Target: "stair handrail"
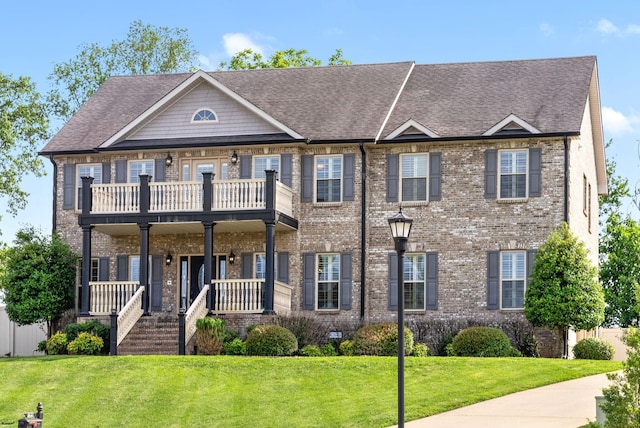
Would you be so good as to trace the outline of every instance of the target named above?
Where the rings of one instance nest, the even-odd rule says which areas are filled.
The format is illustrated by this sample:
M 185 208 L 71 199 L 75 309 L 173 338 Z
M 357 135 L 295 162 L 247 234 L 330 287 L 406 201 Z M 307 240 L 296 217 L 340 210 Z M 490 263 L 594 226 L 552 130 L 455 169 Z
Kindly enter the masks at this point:
M 119 345 L 144 313 L 142 306 L 142 297 L 146 286 L 140 286 L 135 293 L 118 314 L 117 323 L 117 345 Z
M 185 345 L 189 342 L 196 332 L 196 323 L 197 319 L 205 317 L 207 312 L 206 299 L 209 289 L 209 284 L 204 284 L 202 289 L 185 314 Z

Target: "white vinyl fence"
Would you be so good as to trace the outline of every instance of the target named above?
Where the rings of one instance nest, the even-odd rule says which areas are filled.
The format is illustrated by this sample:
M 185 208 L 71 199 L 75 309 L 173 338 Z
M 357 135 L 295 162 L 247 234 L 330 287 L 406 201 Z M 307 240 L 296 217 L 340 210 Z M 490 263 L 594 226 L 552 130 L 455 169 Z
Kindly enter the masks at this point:
M 19 326 L 9 320 L 4 306 L 0 306 L 0 357 L 9 356 L 26 356 L 43 355 L 45 354 L 37 351 L 37 347 L 39 342 L 46 339 L 46 326 L 35 324 L 23 326 Z

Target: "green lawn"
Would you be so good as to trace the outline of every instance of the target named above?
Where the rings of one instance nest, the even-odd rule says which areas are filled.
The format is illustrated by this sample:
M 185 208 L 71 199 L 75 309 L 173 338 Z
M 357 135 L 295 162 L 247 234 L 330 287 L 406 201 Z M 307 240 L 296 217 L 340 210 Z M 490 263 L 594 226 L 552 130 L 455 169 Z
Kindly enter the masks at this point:
M 48 428 L 77 426 L 96 427 L 190 427 L 386 427 L 397 423 L 397 359 L 393 357 L 276 358 L 212 356 L 78 357 L 0 358 L 0 426 L 16 426 L 23 413 L 34 410 L 38 401 L 44 405 L 44 425 Z M 547 384 L 620 369 L 622 363 L 606 361 L 512 358 L 465 358 L 441 357 L 421 358 L 407 357 L 405 361 L 405 417 L 408 421 L 502 395 Z

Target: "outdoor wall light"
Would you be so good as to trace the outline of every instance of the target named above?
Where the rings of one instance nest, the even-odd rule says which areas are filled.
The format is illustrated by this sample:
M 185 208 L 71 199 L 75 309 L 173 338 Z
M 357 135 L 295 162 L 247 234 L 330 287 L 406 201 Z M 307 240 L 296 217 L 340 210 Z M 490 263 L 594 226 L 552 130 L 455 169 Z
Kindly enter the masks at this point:
M 167 266 L 171 265 L 173 258 L 172 254 L 169 252 L 168 252 L 166 257 L 165 262 Z
M 235 263 L 236 257 L 236 256 L 232 250 L 229 255 L 228 261 L 229 259 L 229 264 L 233 265 Z
M 169 152 L 165 160 L 165 163 L 167 167 L 171 166 L 173 159 Z
M 236 151 L 234 150 L 231 156 L 231 162 L 233 165 L 237 164 L 238 160 L 238 156 Z

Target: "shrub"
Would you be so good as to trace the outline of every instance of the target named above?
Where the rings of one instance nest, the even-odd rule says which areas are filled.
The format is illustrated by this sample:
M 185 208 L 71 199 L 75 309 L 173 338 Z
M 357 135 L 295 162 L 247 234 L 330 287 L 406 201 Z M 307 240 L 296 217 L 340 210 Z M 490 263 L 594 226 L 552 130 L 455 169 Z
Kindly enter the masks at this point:
M 203 355 L 219 355 L 223 348 L 224 334 L 226 330 L 224 321 L 222 319 L 211 317 L 207 317 L 205 318 L 201 318 L 196 321 L 196 341 L 197 353 Z
M 46 345 L 46 350 L 49 355 L 58 355 L 67 353 L 67 348 L 68 342 L 66 334 L 61 332 L 57 332 L 47 340 Z
M 361 328 L 356 332 L 353 343 L 355 354 L 360 355 L 393 356 L 397 355 L 398 345 L 398 324 L 388 323 L 369 325 Z M 404 330 L 404 349 L 405 355 L 411 355 L 413 348 L 413 333 L 405 325 Z
M 311 344 L 320 346 L 321 344 L 325 343 L 328 336 L 328 329 L 322 324 L 315 319 L 307 316 L 299 316 L 292 315 L 288 316 L 276 316 L 274 319 L 274 324 L 285 328 L 294 334 L 298 342 L 298 346 L 302 348 L 307 345 Z
M 337 356 L 337 354 L 336 350 L 332 344 L 325 344 L 321 349 L 322 354 L 325 356 Z
M 319 357 L 323 356 L 323 351 L 316 345 L 306 345 L 300 349 L 299 353 L 301 356 L 310 357 Z
M 104 344 L 102 338 L 87 332 L 82 332 L 72 341 L 68 344 L 67 349 L 68 353 L 74 355 L 95 355 L 99 354 L 102 349 Z
M 422 343 L 415 343 L 414 346 L 413 351 L 411 355 L 417 357 L 425 357 L 432 356 L 431 350 L 430 349 L 426 344 Z
M 345 356 L 352 356 L 356 353 L 355 352 L 352 340 L 345 340 L 340 343 L 339 348 L 340 353 Z
M 77 338 L 79 334 L 84 332 L 92 334 L 101 338 L 103 342 L 103 346 L 100 352 L 105 354 L 109 354 L 110 332 L 110 326 L 99 322 L 98 320 L 91 320 L 85 322 L 68 324 L 65 328 L 65 333 L 66 333 L 68 342 L 71 342 Z
M 577 359 L 602 360 L 612 360 L 614 353 L 614 348 L 610 343 L 598 338 L 585 338 L 576 344 L 573 349 L 574 357 Z
M 454 338 L 451 344 L 452 355 L 459 356 L 492 357 L 502 357 L 521 356 L 520 352 L 512 346 L 508 337 L 503 331 L 492 327 L 469 327 L 459 332 Z
M 232 341 L 223 343 L 223 350 L 225 355 L 247 355 L 247 350 L 245 342 L 238 338 L 234 338 Z
M 275 325 L 260 325 L 251 330 L 247 337 L 246 344 L 248 355 L 261 356 L 284 356 L 293 355 L 298 349 L 298 345 L 296 337 L 286 328 Z

